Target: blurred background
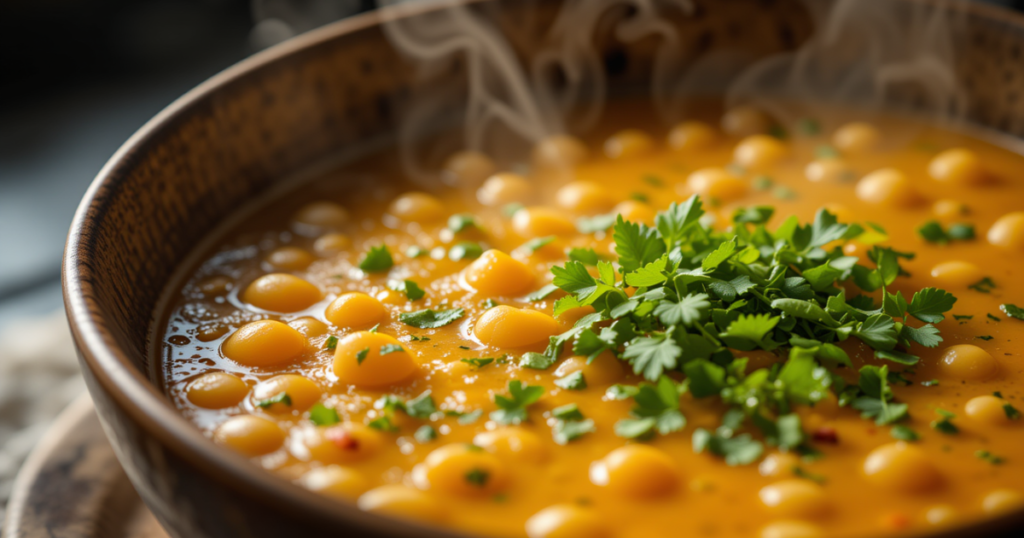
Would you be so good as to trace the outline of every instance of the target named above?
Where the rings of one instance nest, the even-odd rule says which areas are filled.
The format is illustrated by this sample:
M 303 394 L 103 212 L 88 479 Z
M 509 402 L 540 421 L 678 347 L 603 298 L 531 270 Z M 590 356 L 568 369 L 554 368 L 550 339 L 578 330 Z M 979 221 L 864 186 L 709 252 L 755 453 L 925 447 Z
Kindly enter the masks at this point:
M 59 278 L 61 254 L 67 229 L 81 196 L 104 163 L 131 134 L 174 99 L 212 75 L 251 54 L 306 30 L 374 7 L 376 0 L 39 0 L 25 1 L 0 0 L 0 520 L 12 477 L 53 416 L 83 390 L 63 317 Z M 1024 0 L 987 0 L 1018 9 L 1024 8 Z

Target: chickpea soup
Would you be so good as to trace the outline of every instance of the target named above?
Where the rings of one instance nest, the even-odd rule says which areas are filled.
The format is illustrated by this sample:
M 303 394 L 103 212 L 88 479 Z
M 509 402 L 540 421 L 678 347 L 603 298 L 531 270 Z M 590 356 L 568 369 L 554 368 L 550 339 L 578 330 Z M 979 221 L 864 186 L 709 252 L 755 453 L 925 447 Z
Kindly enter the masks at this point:
M 1024 260 L 1024 157 L 980 140 L 896 118 L 807 119 L 780 125 L 755 109 L 740 107 L 713 118 L 683 122 L 666 133 L 629 128 L 587 141 L 559 135 L 536 144 L 527 166 L 503 168 L 481 153 L 461 152 L 449 158 L 433 184 L 407 182 L 389 151 L 355 162 L 267 203 L 223 235 L 171 297 L 160 328 L 163 378 L 172 401 L 210 438 L 291 482 L 370 511 L 487 536 L 638 538 L 656 536 L 807 538 L 822 536 L 895 536 L 968 523 L 1024 506 L 1024 362 L 1024 281 L 1019 268 Z

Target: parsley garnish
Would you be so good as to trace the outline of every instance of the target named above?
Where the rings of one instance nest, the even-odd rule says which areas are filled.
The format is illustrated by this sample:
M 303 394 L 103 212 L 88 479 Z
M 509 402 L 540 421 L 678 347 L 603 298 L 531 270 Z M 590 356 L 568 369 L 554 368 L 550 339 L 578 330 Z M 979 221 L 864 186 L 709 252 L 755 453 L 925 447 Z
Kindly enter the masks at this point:
M 360 262 L 358 266 L 361 270 L 368 273 L 381 272 L 389 270 L 394 264 L 392 256 L 386 245 L 371 247 Z
M 996 283 L 989 277 L 985 277 L 977 282 L 968 286 L 969 289 L 983 293 L 990 293 L 992 289 L 997 287 Z
M 401 345 L 397 344 L 386 344 L 381 347 L 379 353 L 381 356 L 397 352 L 401 352 L 405 351 Z
M 421 444 L 425 444 L 435 440 L 438 436 L 437 430 L 430 425 L 424 425 L 418 428 L 414 434 L 414 439 Z
M 656 384 L 641 383 L 638 390 L 633 396 L 635 405 L 631 412 L 632 418 L 620 420 L 615 426 L 616 435 L 629 439 L 642 439 L 651 437 L 655 431 L 663 435 L 681 430 L 686 424 L 685 418 L 680 411 L 679 399 L 680 395 L 679 386 L 667 376 L 662 376 Z
M 532 253 L 549 244 L 556 240 L 556 236 L 546 236 L 532 239 L 523 244 L 521 248 L 525 249 Z
M 936 408 L 936 413 L 941 417 L 933 421 L 930 423 L 931 428 L 948 435 L 953 435 L 959 433 L 959 429 L 956 425 L 952 423 L 952 419 L 956 418 L 956 415 L 940 408 Z
M 904 425 L 896 425 L 890 430 L 890 434 L 894 439 L 912 442 L 919 440 L 920 436 L 912 429 Z
M 410 301 L 415 301 L 425 297 L 425 291 L 421 288 L 413 280 L 393 280 L 389 282 L 389 288 L 391 289 L 405 294 Z
M 939 244 L 945 244 L 955 241 L 960 241 L 973 240 L 975 237 L 975 230 L 973 225 L 964 223 L 959 223 L 951 225 L 948 230 L 943 229 L 942 225 L 935 220 L 931 220 L 920 226 L 917 230 L 918 234 L 927 242 Z
M 256 401 L 255 404 L 261 408 L 268 408 L 276 404 L 280 403 L 286 406 L 292 406 L 292 400 L 290 395 L 285 392 L 281 392 L 274 396 L 266 399 Z
M 491 363 L 496 359 L 492 358 L 464 358 L 459 360 L 461 362 L 469 364 L 475 368 L 475 369 L 479 369 Z
M 975 336 L 976 339 L 980 339 L 986 341 L 990 341 L 994 339 L 994 337 L 990 335 L 978 335 L 980 336 Z
M 483 253 L 483 247 L 478 243 L 467 241 L 463 241 L 452 246 L 449 250 L 448 257 L 453 261 L 460 261 L 468 259 L 475 259 L 480 257 Z
M 370 350 L 369 348 L 365 348 L 359 351 L 358 351 L 356 355 L 357 359 L 357 365 L 361 365 L 363 361 L 367 358 Z
M 310 408 L 310 419 L 316 426 L 328 426 L 336 424 L 340 422 L 340 418 L 336 410 L 325 406 L 321 403 L 318 402 Z
M 577 371 L 554 381 L 555 385 L 566 390 L 582 390 L 587 388 L 587 384 L 582 371 Z
M 431 309 L 426 309 L 409 313 L 403 313 L 399 315 L 399 320 L 408 325 L 422 329 L 429 328 L 438 328 L 450 324 L 463 316 L 464 311 L 461 307 L 455 309 L 435 311 Z
M 593 420 L 585 418 L 583 414 L 579 410 L 577 404 L 573 403 L 562 406 L 557 408 L 552 411 L 552 415 L 556 420 L 552 430 L 553 438 L 556 443 L 564 445 L 585 435 L 593 432 L 596 428 Z
M 528 386 L 517 380 L 508 382 L 509 397 L 496 393 L 493 398 L 496 405 L 500 408 L 489 415 L 491 419 L 503 424 L 510 424 L 515 425 L 528 420 L 527 408 L 540 399 L 545 389 L 541 386 Z
M 410 258 L 416 258 L 429 255 L 429 250 L 423 247 L 416 245 L 407 248 L 405 255 Z
M 540 301 L 544 299 L 552 293 L 558 290 L 559 288 L 553 284 L 548 284 L 541 288 L 541 289 L 531 293 L 526 296 L 526 299 L 531 302 L 535 302 Z
M 570 261 L 574 261 L 582 263 L 586 265 L 597 266 L 602 257 L 592 248 L 584 248 L 574 247 L 567 252 L 567 256 Z
M 478 468 L 474 468 L 465 473 L 464 477 L 467 483 L 468 483 L 479 488 L 484 488 L 489 480 L 490 474 L 488 471 Z
M 334 351 L 336 348 L 338 342 L 338 338 L 332 335 L 325 341 L 324 348 L 330 351 Z
M 473 215 L 469 214 L 455 214 L 450 217 L 447 224 L 449 229 L 454 233 L 459 233 L 469 228 L 479 228 L 479 226 Z
M 986 450 L 979 450 L 974 453 L 976 457 L 993 465 L 1000 465 L 1006 462 L 1005 458 L 995 455 L 990 452 Z
M 545 370 L 551 367 L 556 362 L 556 358 L 545 354 L 533 352 L 527 352 L 522 355 L 519 363 L 519 367 L 540 370 Z
M 1024 309 L 1012 304 L 1001 304 L 999 308 L 1005 314 L 1009 317 L 1021 320 L 1024 320 Z

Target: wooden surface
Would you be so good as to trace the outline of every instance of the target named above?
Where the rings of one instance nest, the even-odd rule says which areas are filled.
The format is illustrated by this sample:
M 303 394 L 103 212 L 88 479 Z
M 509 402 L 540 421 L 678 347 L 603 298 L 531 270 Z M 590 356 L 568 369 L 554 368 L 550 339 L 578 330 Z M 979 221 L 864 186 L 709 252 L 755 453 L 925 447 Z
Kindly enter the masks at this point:
M 10 501 L 2 534 L 3 538 L 168 538 L 166 534 L 138 497 L 121 467 L 103 431 L 89 395 L 83 395 L 70 405 L 55 422 L 21 470 Z

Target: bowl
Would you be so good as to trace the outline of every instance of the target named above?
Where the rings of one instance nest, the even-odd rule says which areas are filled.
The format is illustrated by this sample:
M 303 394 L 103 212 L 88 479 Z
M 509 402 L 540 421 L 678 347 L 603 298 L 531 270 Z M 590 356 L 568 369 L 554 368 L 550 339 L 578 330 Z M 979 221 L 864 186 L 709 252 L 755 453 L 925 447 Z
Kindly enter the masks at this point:
M 310 492 L 268 473 L 207 439 L 174 408 L 163 393 L 151 350 L 153 314 L 180 264 L 208 233 L 240 204 L 271 189 L 297 170 L 373 139 L 392 136 L 398 128 L 404 101 L 420 86 L 413 65 L 393 49 L 381 24 L 386 21 L 422 18 L 440 7 L 426 3 L 401 11 L 388 9 L 350 18 L 293 39 L 235 65 L 187 93 L 142 127 L 107 163 L 86 193 L 71 226 L 63 264 L 64 297 L 73 338 L 103 427 L 135 488 L 170 534 L 177 538 L 278 538 L 285 535 L 321 535 L 454 537 L 454 532 L 370 514 Z M 965 94 L 959 121 L 1016 138 L 1024 135 L 1024 63 L 1024 17 L 996 8 L 956 3 L 953 8 L 962 27 L 954 68 Z M 669 21 L 684 30 L 678 49 L 686 63 L 718 50 L 753 58 L 793 50 L 812 35 L 812 11 L 799 0 L 702 0 L 687 17 Z M 464 1 L 506 35 L 519 57 L 530 58 L 544 24 L 552 19 L 561 2 L 473 1 Z M 594 39 L 612 93 L 644 91 L 658 50 L 650 39 L 624 43 L 609 32 Z M 929 536 L 978 536 L 1024 528 L 1024 510 L 968 527 L 949 529 Z M 924 99 L 914 88 L 892 94 L 887 106 L 909 110 L 921 109 Z M 465 76 L 464 64 L 455 63 L 449 79 Z M 893 0 L 902 6 L 917 9 L 925 1 Z M 608 17 L 629 17 L 630 10 L 619 10 Z

